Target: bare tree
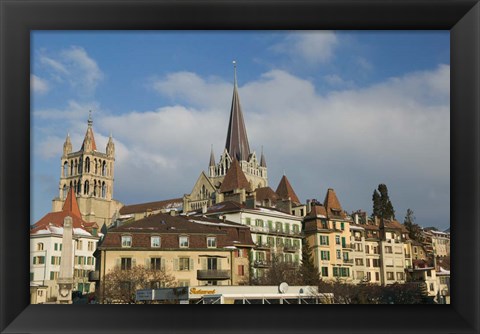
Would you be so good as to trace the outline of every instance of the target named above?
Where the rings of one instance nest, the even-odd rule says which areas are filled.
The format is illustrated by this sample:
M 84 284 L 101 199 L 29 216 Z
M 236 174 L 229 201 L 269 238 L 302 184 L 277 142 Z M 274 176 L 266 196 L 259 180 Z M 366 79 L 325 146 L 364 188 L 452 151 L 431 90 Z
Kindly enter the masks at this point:
M 101 286 L 100 293 L 104 303 L 135 303 L 136 290 L 143 289 L 153 289 L 163 287 L 172 287 L 176 286 L 176 280 L 172 275 L 168 274 L 161 270 L 154 270 L 140 265 L 134 267 L 129 270 L 123 270 L 118 267 L 111 270 L 104 278 L 104 282 Z

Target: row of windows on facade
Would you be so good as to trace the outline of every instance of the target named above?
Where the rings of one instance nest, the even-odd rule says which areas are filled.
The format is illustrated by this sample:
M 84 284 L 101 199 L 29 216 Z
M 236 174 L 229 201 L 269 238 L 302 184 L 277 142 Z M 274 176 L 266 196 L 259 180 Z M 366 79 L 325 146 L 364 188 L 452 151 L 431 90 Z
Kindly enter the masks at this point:
M 75 192 L 78 196 L 78 194 L 91 195 L 95 197 L 106 198 L 106 193 L 107 195 L 108 188 L 104 180 L 101 182 L 96 180 L 95 179 L 91 190 L 90 187 L 90 183 L 87 179 L 83 183 L 83 188 L 81 180 L 77 181 L 74 181 L 70 181 L 70 185 L 69 187 L 65 184 L 63 185 L 62 190 L 62 199 L 66 199 L 69 190 L 72 186 Z
M 298 239 L 291 239 L 279 237 L 274 238 L 274 237 L 267 236 L 267 237 L 261 235 L 257 235 L 256 238 L 256 246 L 279 247 L 292 248 L 296 250 L 300 250 L 300 240 Z
M 197 262 L 199 269 L 206 270 L 222 270 L 222 258 L 218 257 L 208 257 L 204 258 L 198 258 Z M 193 258 L 189 257 L 180 257 L 173 259 L 173 271 L 189 271 L 195 269 L 195 262 Z M 145 267 L 146 267 L 152 270 L 160 270 L 164 271 L 166 265 L 165 263 L 166 259 L 159 257 L 153 257 L 145 259 Z M 130 270 L 137 265 L 136 258 L 128 257 L 122 257 L 117 260 L 117 266 L 122 270 Z M 226 262 L 230 262 L 228 258 L 225 258 Z M 229 265 L 226 266 L 229 268 Z
M 87 250 L 90 251 L 94 251 L 95 249 L 95 242 L 91 241 L 87 241 Z M 83 240 L 77 240 L 76 245 L 76 249 L 79 250 L 83 250 L 84 244 Z M 39 251 L 43 251 L 45 247 L 44 242 L 40 242 L 36 244 L 36 250 Z M 62 251 L 62 243 L 54 243 L 54 251 Z
M 296 234 L 300 234 L 300 225 L 298 224 L 292 224 L 292 226 L 288 223 L 283 224 L 280 222 L 267 221 L 266 223 L 261 219 L 255 219 L 255 224 L 254 226 L 266 228 L 273 232 L 288 233 L 292 232 Z M 252 225 L 252 221 L 251 218 L 246 218 L 245 221 L 246 225 Z M 289 228 L 292 227 L 292 229 Z
M 77 265 L 94 265 L 95 261 L 94 257 L 80 256 L 75 256 L 74 259 L 74 264 Z M 32 260 L 32 264 L 35 265 L 41 265 L 45 264 L 45 256 L 34 256 Z M 60 265 L 61 263 L 61 257 L 59 256 L 51 256 L 51 260 L 50 264 L 53 265 Z
M 68 177 L 81 174 L 85 171 L 85 173 L 90 173 L 91 169 L 91 165 L 90 158 L 86 157 L 84 165 L 81 157 L 79 160 L 75 159 L 76 160 L 70 160 L 70 163 L 66 160 L 63 165 L 62 176 L 64 177 Z M 108 176 L 111 175 L 111 171 L 112 163 L 105 162 L 107 161 L 94 159 L 93 164 L 93 174 L 104 176 Z
M 161 237 L 159 236 L 151 236 L 150 239 L 150 247 L 154 248 L 158 248 L 161 247 Z M 121 237 L 121 243 L 122 247 L 132 247 L 132 236 L 128 235 L 124 235 L 122 236 Z M 179 239 L 179 248 L 188 248 L 189 246 L 189 237 L 187 236 L 180 236 Z M 210 237 L 206 238 L 208 248 L 216 248 L 217 246 L 217 242 L 216 237 Z
M 300 264 L 300 258 L 298 254 L 283 253 L 271 254 L 270 255 L 270 259 L 269 256 L 266 252 L 262 251 L 256 251 L 255 254 L 255 262 L 258 263 L 274 261 L 281 263 Z
M 74 278 L 84 278 L 88 277 L 88 273 L 92 270 L 76 269 L 74 271 Z M 57 280 L 59 277 L 59 271 L 50 271 L 49 276 L 46 277 L 50 277 L 50 280 Z M 30 272 L 30 281 L 32 281 L 36 280 L 36 276 L 34 272 Z M 42 280 L 44 279 L 42 275 L 41 281 Z

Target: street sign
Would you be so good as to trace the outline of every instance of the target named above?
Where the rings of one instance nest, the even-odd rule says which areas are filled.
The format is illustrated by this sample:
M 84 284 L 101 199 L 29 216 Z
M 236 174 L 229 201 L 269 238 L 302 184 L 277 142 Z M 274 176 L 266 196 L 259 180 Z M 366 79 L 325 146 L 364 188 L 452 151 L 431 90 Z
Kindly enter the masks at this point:
M 136 293 L 136 301 L 149 301 L 154 300 L 154 296 L 155 294 L 154 290 L 148 289 L 144 289 L 146 290 L 137 290 Z

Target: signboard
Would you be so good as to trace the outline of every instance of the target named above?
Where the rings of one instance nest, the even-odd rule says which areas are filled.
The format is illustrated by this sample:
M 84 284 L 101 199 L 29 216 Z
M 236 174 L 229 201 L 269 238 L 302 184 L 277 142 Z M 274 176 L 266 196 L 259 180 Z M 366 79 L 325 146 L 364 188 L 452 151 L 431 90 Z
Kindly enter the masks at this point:
M 136 293 L 136 301 L 149 301 L 154 300 L 154 296 L 155 294 L 154 290 L 150 289 L 147 289 L 143 290 L 137 290 Z

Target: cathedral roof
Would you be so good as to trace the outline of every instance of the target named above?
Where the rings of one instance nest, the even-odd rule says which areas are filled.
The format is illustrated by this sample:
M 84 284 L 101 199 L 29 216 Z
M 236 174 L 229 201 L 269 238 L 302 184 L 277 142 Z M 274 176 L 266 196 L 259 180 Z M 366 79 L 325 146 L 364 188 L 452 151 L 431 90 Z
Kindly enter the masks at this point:
M 266 161 L 263 151 L 263 146 L 262 149 L 261 155 L 260 166 L 263 167 L 267 167 L 266 162 Z
M 250 154 L 250 149 L 245 125 L 239 97 L 236 75 L 236 67 L 235 65 L 234 86 L 231 109 L 227 137 L 225 146 L 230 156 L 240 161 L 247 161 Z
M 289 199 L 294 203 L 299 204 L 301 203 L 293 189 L 290 183 L 285 175 L 284 175 L 281 180 L 276 190 L 277 195 L 282 199 L 284 200 Z
M 224 193 L 226 192 L 230 192 L 236 189 L 245 189 L 249 190 L 250 186 L 248 181 L 237 160 L 234 159 L 230 168 L 225 176 L 224 180 L 220 187 L 220 192 Z
M 51 227 L 63 227 L 64 220 L 67 216 L 71 216 L 75 235 L 78 234 L 80 229 L 87 231 L 91 230 L 91 228 L 96 227 L 98 228 L 98 225 L 94 222 L 87 222 L 82 219 L 76 198 L 73 187 L 71 187 L 68 194 L 62 209 L 62 211 L 56 212 L 51 212 L 47 214 L 43 217 L 37 222 L 33 225 L 30 231 L 31 234 L 41 234 L 43 230 L 49 233 L 53 232 Z
M 93 122 L 90 114 L 88 121 L 88 125 L 87 130 L 85 135 L 84 140 L 82 144 L 81 150 L 84 151 L 86 146 L 87 146 L 87 142 L 89 142 L 91 143 L 91 147 L 90 145 L 92 151 L 96 151 L 97 149 L 93 131 L 92 126 Z
M 209 164 L 210 168 L 211 166 L 215 166 L 215 161 L 213 149 L 213 147 L 212 145 L 211 151 Z

